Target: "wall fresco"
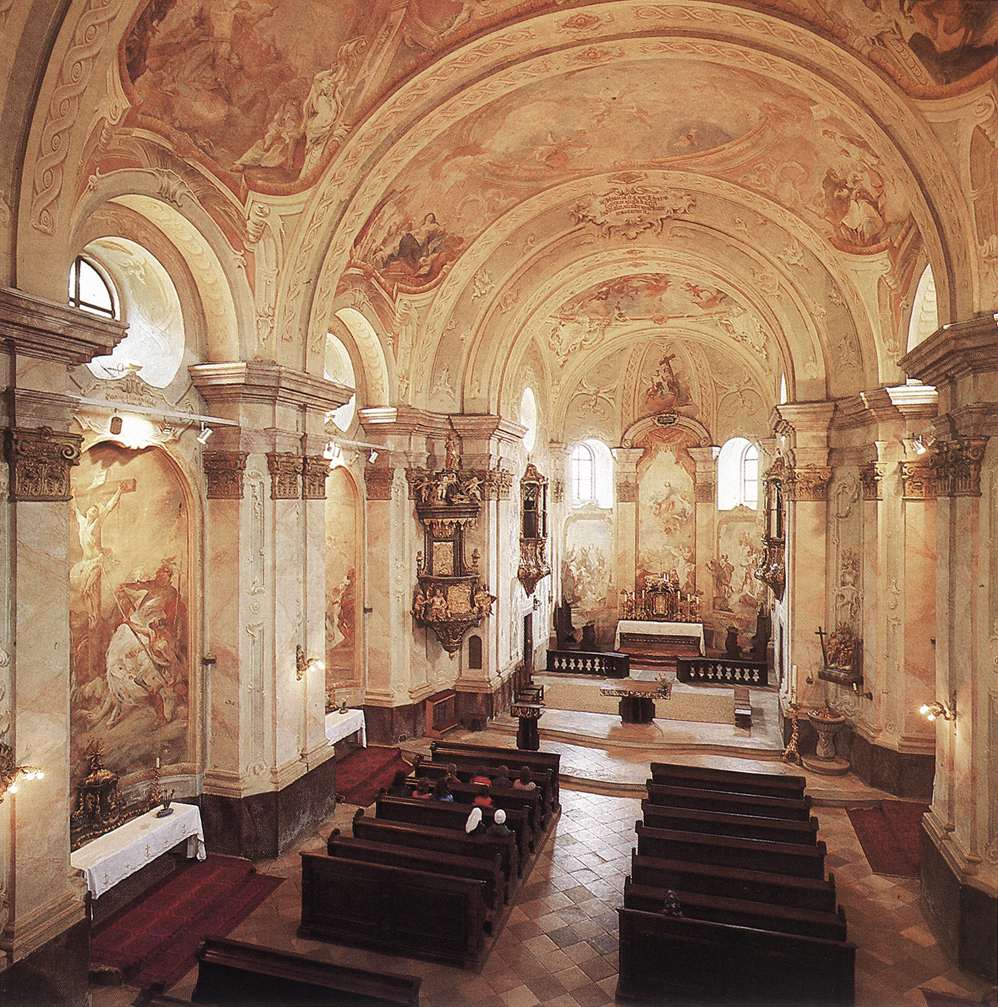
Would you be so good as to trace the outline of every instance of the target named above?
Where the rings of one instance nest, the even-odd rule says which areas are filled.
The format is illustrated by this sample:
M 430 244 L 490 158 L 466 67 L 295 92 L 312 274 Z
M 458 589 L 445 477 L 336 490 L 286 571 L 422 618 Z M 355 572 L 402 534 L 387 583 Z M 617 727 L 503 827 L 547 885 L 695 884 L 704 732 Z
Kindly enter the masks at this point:
M 344 469 L 336 468 L 328 477 L 325 510 L 326 613 L 325 620 L 327 697 L 336 686 L 356 683 L 358 679 L 357 654 L 357 569 L 358 533 L 357 493 L 352 479 Z

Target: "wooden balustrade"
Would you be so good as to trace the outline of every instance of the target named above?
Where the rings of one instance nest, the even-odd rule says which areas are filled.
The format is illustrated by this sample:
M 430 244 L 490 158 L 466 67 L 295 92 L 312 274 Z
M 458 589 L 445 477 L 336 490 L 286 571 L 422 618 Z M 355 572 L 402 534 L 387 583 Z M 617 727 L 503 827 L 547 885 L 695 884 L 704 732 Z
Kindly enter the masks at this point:
M 768 686 L 768 666 L 765 662 L 717 657 L 677 658 L 677 678 L 680 682 L 702 684 L 743 685 L 762 687 Z
M 629 676 L 629 667 L 630 659 L 627 653 L 549 649 L 547 653 L 547 671 L 579 675 L 590 675 L 598 677 L 625 678 Z

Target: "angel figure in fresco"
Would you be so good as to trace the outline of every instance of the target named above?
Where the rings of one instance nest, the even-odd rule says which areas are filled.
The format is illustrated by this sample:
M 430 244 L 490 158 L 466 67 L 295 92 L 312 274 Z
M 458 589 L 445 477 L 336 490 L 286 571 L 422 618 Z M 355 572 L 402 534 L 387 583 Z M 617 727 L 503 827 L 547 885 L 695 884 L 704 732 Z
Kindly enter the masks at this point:
M 361 54 L 366 50 L 367 40 L 361 36 L 342 44 L 337 51 L 335 64 L 329 69 L 320 71 L 314 75 L 310 91 L 303 106 L 302 117 L 305 139 L 305 152 L 300 177 L 305 179 L 320 162 L 330 138 L 341 142 L 350 128 L 343 121 L 347 103 L 353 89 L 359 85 L 360 79 L 356 80 L 352 88 L 348 86 L 348 79 L 353 72 Z
M 296 146 L 303 132 L 298 105 L 294 100 L 287 100 L 280 107 L 271 121 L 263 138 L 254 143 L 235 163 L 237 170 L 249 167 L 274 168 L 289 168 L 294 158 Z
M 670 482 L 666 481 L 662 484 L 660 492 L 653 500 L 651 509 L 655 516 L 661 521 L 663 530 L 669 535 L 677 533 L 693 512 L 690 503 L 674 488 Z
M 397 248 L 386 256 L 382 268 L 387 270 L 394 265 L 402 267 L 407 271 L 414 274 L 420 272 L 422 266 L 440 247 L 446 234 L 440 226 L 434 212 L 425 214 L 420 224 L 413 226 L 403 232 L 398 242 Z

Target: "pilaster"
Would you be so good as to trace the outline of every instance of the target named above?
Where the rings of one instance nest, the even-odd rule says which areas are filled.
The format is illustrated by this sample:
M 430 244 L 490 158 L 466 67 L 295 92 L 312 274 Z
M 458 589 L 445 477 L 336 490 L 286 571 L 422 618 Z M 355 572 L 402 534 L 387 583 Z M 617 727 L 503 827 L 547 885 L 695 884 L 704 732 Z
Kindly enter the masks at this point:
M 614 581 L 618 592 L 614 601 L 616 608 L 616 618 L 620 619 L 620 590 L 633 590 L 636 570 L 636 560 L 639 486 L 638 485 L 637 466 L 644 452 L 643 448 L 621 447 L 613 448 L 615 483 L 614 537 L 615 554 Z

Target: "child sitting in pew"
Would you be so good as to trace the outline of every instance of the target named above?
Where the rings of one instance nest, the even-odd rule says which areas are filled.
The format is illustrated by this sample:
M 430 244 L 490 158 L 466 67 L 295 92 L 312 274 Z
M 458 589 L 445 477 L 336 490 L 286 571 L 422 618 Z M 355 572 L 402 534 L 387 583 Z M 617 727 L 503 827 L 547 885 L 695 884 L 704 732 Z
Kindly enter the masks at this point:
M 514 789 L 532 791 L 536 789 L 536 784 L 531 779 L 531 774 L 528 767 L 524 766 L 520 769 L 518 777 L 512 784 Z

